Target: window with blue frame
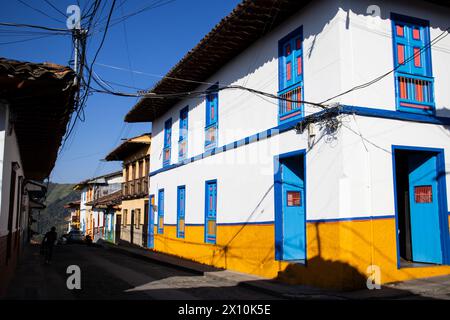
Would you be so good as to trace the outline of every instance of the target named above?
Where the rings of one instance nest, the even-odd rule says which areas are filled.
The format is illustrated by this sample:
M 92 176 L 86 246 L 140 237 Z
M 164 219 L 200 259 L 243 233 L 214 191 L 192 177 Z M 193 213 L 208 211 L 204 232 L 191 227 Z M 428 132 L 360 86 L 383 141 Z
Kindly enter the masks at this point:
M 278 59 L 279 65 L 279 90 L 278 95 L 281 99 L 279 101 L 279 123 L 281 123 L 301 118 L 303 115 L 303 104 L 297 101 L 302 101 L 303 93 L 303 42 L 302 27 L 300 27 L 279 41 L 279 55 Z
M 158 215 L 157 230 L 158 234 L 163 234 L 164 230 L 164 189 L 160 189 L 158 192 Z
M 166 166 L 170 164 L 171 152 L 171 140 L 172 134 L 171 136 L 172 128 L 172 119 L 170 118 L 165 122 L 164 131 L 164 138 L 163 159 L 163 166 Z
M 188 127 L 188 106 L 187 106 L 180 111 L 179 130 L 179 134 L 178 151 L 179 161 L 184 160 L 186 157 L 187 153 L 187 149 Z
M 217 180 L 212 180 L 210 181 L 206 181 L 205 186 L 205 242 L 215 244 L 216 242 L 216 228 L 217 206 Z
M 186 194 L 186 190 L 185 186 L 179 186 L 177 190 L 177 237 L 180 238 L 184 238 L 185 236 L 185 222 Z
M 218 83 L 208 89 L 208 93 L 206 97 L 206 116 L 205 137 L 205 149 L 209 149 L 217 146 L 218 118 Z
M 434 80 L 432 75 L 431 60 L 431 50 L 429 44 L 430 39 L 429 30 L 429 23 L 424 20 L 393 14 L 391 15 L 393 31 L 393 36 L 395 72 L 396 100 L 397 110 L 417 113 L 434 114 L 435 105 L 434 100 Z

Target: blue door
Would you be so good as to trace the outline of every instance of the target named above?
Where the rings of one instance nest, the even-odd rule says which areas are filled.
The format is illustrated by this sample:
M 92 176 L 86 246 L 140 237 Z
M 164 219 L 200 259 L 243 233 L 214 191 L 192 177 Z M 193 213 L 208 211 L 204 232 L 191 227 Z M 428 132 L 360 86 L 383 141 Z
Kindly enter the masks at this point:
M 206 181 L 205 204 L 205 242 L 210 243 L 216 243 L 216 227 L 217 205 L 217 183 L 214 179 L 214 181 Z
M 147 235 L 148 239 L 147 240 L 147 244 L 148 248 L 154 248 L 154 211 L 155 199 L 154 195 L 150 195 L 149 200 L 148 218 L 148 230 Z
M 292 156 L 292 157 L 281 159 L 279 165 L 279 183 L 276 183 L 277 200 L 282 203 L 277 205 L 281 210 L 280 221 L 275 222 L 279 225 L 280 234 L 278 246 L 280 251 L 278 255 L 281 260 L 289 261 L 302 260 L 306 259 L 305 214 L 305 200 L 304 169 L 303 156 Z
M 412 260 L 418 262 L 442 264 L 443 260 L 441 241 L 439 214 L 438 191 L 437 156 L 434 154 L 423 152 L 411 154 L 408 158 L 410 215 L 411 231 Z
M 180 186 L 178 187 L 177 202 L 177 237 L 180 238 L 184 238 L 185 236 L 185 186 Z
M 157 230 L 158 234 L 163 234 L 164 230 L 164 189 L 162 189 L 158 191 L 158 217 Z

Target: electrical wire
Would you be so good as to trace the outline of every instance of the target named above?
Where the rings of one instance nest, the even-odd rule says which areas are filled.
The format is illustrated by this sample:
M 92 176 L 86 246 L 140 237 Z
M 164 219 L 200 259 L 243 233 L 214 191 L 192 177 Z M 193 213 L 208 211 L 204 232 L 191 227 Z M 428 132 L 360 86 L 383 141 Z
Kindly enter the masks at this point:
M 16 0 L 19 2 L 23 5 L 45 16 L 59 23 L 64 23 L 64 21 L 55 18 L 44 12 L 39 9 L 38 9 L 27 3 L 22 0 Z
M 422 53 L 423 51 L 428 49 L 438 42 L 445 38 L 449 33 L 450 27 L 446 28 L 441 34 L 429 42 L 418 51 L 411 56 L 405 60 L 403 64 L 399 64 L 391 70 L 372 80 L 362 84 L 354 87 L 348 90 L 336 95 L 321 102 L 322 104 L 352 92 L 358 90 L 366 88 L 378 82 L 389 75 L 394 72 L 402 66 L 406 64 Z

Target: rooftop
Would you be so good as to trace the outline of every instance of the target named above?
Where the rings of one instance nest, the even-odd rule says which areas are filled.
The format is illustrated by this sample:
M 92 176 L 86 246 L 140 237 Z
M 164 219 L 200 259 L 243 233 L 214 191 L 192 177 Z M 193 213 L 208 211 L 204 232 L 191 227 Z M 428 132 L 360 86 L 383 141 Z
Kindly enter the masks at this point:
M 290 16 L 307 5 L 312 0 L 244 0 L 228 15 L 224 18 L 191 50 L 148 92 L 158 94 L 180 93 L 193 91 L 199 86 L 198 82 L 203 82 L 213 75 L 216 71 L 239 54 L 257 40 L 274 29 Z M 177 98 L 150 98 L 142 97 L 134 107 L 125 116 L 125 122 L 150 122 L 161 116 L 171 107 L 181 99 Z M 449 7 L 449 0 L 422 0 Z M 185 81 L 176 80 L 175 78 L 189 80 Z
M 108 154 L 105 158 L 105 160 L 110 161 L 121 161 L 130 155 L 138 151 L 143 147 L 147 145 L 150 145 L 151 141 L 151 133 L 145 133 L 138 136 L 128 139 L 121 144 Z
M 16 134 L 24 172 L 27 179 L 31 179 L 41 181 L 48 177 L 55 164 L 57 153 L 62 141 L 70 116 L 74 109 L 74 95 L 77 88 L 74 82 L 75 74 L 71 68 L 50 63 L 35 63 L 18 61 L 4 58 L 0 58 L 0 100 L 4 100 L 10 107 L 10 120 Z

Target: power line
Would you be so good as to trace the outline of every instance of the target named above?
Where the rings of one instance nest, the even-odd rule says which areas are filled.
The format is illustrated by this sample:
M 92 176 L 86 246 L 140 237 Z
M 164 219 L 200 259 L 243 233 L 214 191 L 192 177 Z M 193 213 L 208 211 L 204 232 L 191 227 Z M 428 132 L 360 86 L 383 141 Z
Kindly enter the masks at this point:
M 41 10 L 34 7 L 21 0 L 16 0 L 19 2 L 25 6 L 26 6 L 31 9 L 55 21 L 60 23 L 64 23 L 64 21 L 57 19 L 42 11 Z
M 56 11 L 60 13 L 62 16 L 66 17 L 66 14 L 60 10 L 48 0 L 43 0 Z
M 419 55 L 425 50 L 429 48 L 446 37 L 449 33 L 450 27 L 445 29 L 441 34 L 429 42 L 418 51 L 411 56 L 405 60 L 403 64 L 399 64 L 391 70 L 376 78 L 372 80 L 362 84 L 354 87 L 350 89 L 321 102 L 322 103 L 326 103 L 334 99 L 342 96 L 352 92 L 358 90 L 368 87 L 378 82 L 389 75 L 394 72 L 403 65 L 407 63 L 412 60 Z
M 66 33 L 70 33 L 71 31 L 66 29 L 62 29 L 49 27 L 37 25 L 28 24 L 20 23 L 14 23 L 4 22 L 0 22 L 0 26 L 15 27 L 20 27 L 33 28 L 51 31 L 54 31 Z

